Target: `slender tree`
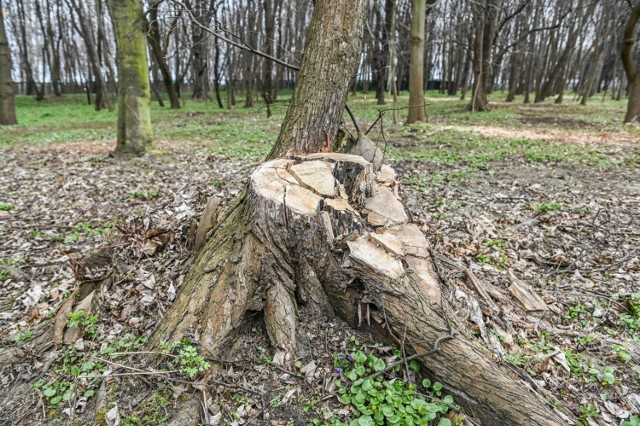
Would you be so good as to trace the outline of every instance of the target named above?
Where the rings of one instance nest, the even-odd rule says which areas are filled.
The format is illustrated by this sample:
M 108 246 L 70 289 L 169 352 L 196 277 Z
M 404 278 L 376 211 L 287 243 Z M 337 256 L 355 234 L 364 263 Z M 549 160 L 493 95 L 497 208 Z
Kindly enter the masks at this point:
M 640 122 L 640 72 L 637 65 L 634 61 L 633 55 L 633 51 L 635 28 L 640 18 L 640 2 L 632 10 L 628 20 L 624 29 L 623 43 L 621 51 L 621 57 L 626 76 L 627 76 L 629 87 L 629 96 L 626 114 L 625 113 L 624 123 L 636 122 Z
M 148 68 L 146 40 L 143 29 L 142 5 L 141 0 L 108 0 L 116 40 L 118 72 L 118 114 L 116 155 L 142 155 L 152 142 L 152 131 L 150 119 L 150 85 Z
M 425 37 L 426 0 L 411 0 L 411 11 L 412 15 L 411 22 L 411 48 L 410 61 L 409 84 L 409 108 L 408 117 L 406 123 L 425 122 L 424 103 L 424 61 Z
M 146 33 L 148 42 L 157 65 L 161 73 L 165 88 L 170 101 L 170 108 L 178 110 L 181 106 L 173 79 L 167 63 L 165 57 L 166 56 L 161 44 L 161 39 L 158 15 L 159 2 L 152 2 L 149 7 L 147 15 L 146 26 Z
M 4 11 L 1 0 L 0 1 L 0 125 L 8 125 L 17 124 L 12 75 L 12 64 L 9 46 L 7 40 L 4 22 Z

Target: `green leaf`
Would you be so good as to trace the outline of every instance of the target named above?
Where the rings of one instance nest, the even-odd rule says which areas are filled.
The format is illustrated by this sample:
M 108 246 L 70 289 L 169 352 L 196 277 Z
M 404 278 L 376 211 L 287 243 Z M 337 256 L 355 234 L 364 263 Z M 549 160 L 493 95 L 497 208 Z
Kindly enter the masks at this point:
M 419 362 L 416 360 L 412 360 L 409 365 L 409 368 L 415 372 L 417 373 L 419 372 L 421 367 Z
M 70 370 L 72 375 L 74 376 L 78 376 L 79 375 L 81 371 L 80 372 L 80 367 L 79 367 L 75 365 L 73 366 L 72 366 Z
M 82 371 L 84 372 L 88 372 L 94 369 L 95 365 L 95 363 L 91 362 L 84 362 L 82 365 Z
M 62 397 L 63 396 L 56 396 L 49 400 L 49 403 L 52 405 L 56 405 L 61 401 Z
M 43 392 L 44 396 L 48 398 L 53 396 L 56 394 L 56 390 L 54 388 L 50 387 L 46 387 Z
M 607 372 L 603 374 L 603 382 L 610 385 L 615 384 L 616 380 L 614 374 L 610 372 Z
M 372 388 L 371 381 L 370 379 L 367 379 L 362 382 L 362 390 L 364 391 L 368 391 Z
M 393 408 L 386 405 L 382 407 L 381 410 L 385 417 L 391 417 L 395 414 L 395 410 Z
M 367 356 L 361 351 L 357 351 L 354 357 L 354 358 L 357 363 L 363 363 L 367 360 Z
M 451 426 L 452 424 L 450 420 L 446 418 L 441 418 L 438 423 L 438 426 Z
M 443 385 L 439 382 L 435 382 L 433 385 L 433 387 L 434 391 L 438 392 L 442 390 Z
M 374 422 L 372 417 L 368 415 L 364 415 L 366 416 L 361 416 L 358 420 L 358 422 L 359 426 L 374 426 Z
M 423 379 L 422 384 L 425 389 L 429 389 L 431 385 L 431 383 L 429 379 Z
M 381 371 L 385 369 L 386 368 L 386 364 L 385 363 L 382 359 L 378 358 L 376 358 L 373 360 L 372 367 L 375 371 Z
M 95 393 L 95 391 L 91 389 L 88 390 L 84 392 L 84 397 L 88 398 L 92 397 Z
M 351 396 L 348 394 L 344 394 L 346 395 L 343 395 L 339 398 L 340 402 L 346 405 L 350 404 L 351 402 Z

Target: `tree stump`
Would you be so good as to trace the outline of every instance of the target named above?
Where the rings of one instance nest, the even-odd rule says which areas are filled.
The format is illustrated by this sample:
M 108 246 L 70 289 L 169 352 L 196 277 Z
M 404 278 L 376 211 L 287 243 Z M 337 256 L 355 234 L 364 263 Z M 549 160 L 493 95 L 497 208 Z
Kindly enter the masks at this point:
M 186 335 L 194 336 L 206 350 L 218 355 L 230 350 L 250 315 L 262 311 L 269 336 L 276 351 L 273 362 L 286 363 L 294 358 L 298 347 L 296 318 L 302 309 L 321 320 L 326 316 L 338 315 L 354 327 L 366 327 L 382 340 L 403 343 L 408 354 L 423 354 L 418 359 L 431 376 L 442 383 L 467 412 L 488 425 L 522 424 L 531 425 L 566 425 L 567 420 L 505 365 L 457 320 L 448 301 L 448 291 L 438 280 L 433 268 L 427 241 L 399 198 L 395 172 L 385 165 L 376 174 L 371 164 L 359 156 L 333 153 L 320 153 L 266 162 L 253 172 L 244 192 L 219 219 L 193 265 L 176 301 L 152 337 L 151 344 L 177 340 Z

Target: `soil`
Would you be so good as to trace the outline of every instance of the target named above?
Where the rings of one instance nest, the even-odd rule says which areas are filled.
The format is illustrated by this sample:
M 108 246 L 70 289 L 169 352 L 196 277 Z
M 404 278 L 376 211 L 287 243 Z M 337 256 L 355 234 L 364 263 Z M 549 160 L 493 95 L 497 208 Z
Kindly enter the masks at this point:
M 91 357 L 111 338 L 118 339 L 125 332 L 147 336 L 175 297 L 190 262 L 189 232 L 209 196 L 217 195 L 227 203 L 238 194 L 256 163 L 211 154 L 206 146 L 190 143 L 157 142 L 155 153 L 124 163 L 107 157 L 113 143 L 93 142 L 40 146 L 19 146 L 1 151 L 4 162 L 0 174 L 1 200 L 14 208 L 0 212 L 0 258 L 5 266 L 0 295 L 0 360 L 13 362 L 0 368 L 0 424 L 27 424 L 60 424 L 86 424 L 97 404 L 94 396 L 65 413 L 47 407 L 40 392 L 31 390 L 36 379 L 58 380 L 51 356 L 65 351 L 48 344 L 49 351 L 41 352 L 30 344 L 50 330 L 57 309 L 80 282 L 101 277 L 115 268 L 114 283 L 100 296 L 95 312 L 100 322 L 97 336 L 85 339 L 79 352 Z M 551 309 L 543 315 L 531 315 L 518 308 L 510 312 L 515 331 L 498 330 L 504 353 L 520 357 L 527 372 L 577 417 L 586 403 L 596 404 L 599 424 L 614 424 L 640 409 L 640 385 L 638 333 L 620 326 L 619 317 L 627 308 L 613 296 L 637 292 L 640 279 L 640 169 L 636 167 L 581 168 L 516 160 L 489 164 L 488 169 L 465 173 L 461 178 L 422 188 L 405 186 L 402 195 L 430 241 L 434 252 L 465 265 L 491 288 L 503 293 L 510 284 L 507 268 L 540 295 Z M 356 338 L 373 347 L 366 333 L 355 332 L 336 319 L 323 324 L 301 321 L 301 331 L 312 348 L 299 359 L 301 367 L 316 363 L 310 378 L 299 372 L 279 369 L 268 362 L 269 346 L 261 320 L 257 319 L 241 340 L 233 357 L 219 363 L 210 383 L 185 384 L 178 379 L 160 379 L 149 376 L 113 377 L 105 381 L 121 392 L 107 391 L 107 398 L 127 398 L 123 385 L 132 380 L 152 393 L 155 387 L 170 387 L 174 406 L 197 396 L 208 420 L 267 425 L 304 424 L 316 415 L 312 407 L 341 408 L 332 394 L 336 378 L 332 359 Z M 604 144 L 622 150 L 637 149 L 637 141 L 552 129 L 510 130 L 476 126 L 470 130 L 492 136 L 552 139 L 557 143 Z M 606 366 L 616 367 L 617 385 L 603 386 L 601 375 L 589 382 L 556 358 L 566 347 L 601 370 Z M 402 179 L 412 174 L 429 175 L 443 168 L 426 163 L 400 162 L 393 164 Z M 94 249 L 107 245 L 113 263 L 104 268 L 88 268 L 83 262 Z M 546 123 L 571 129 L 584 127 L 578 120 L 566 122 L 547 117 L 525 117 L 523 123 L 537 126 Z M 443 274 L 453 285 L 473 294 L 460 271 L 450 270 Z M 628 348 L 632 362 L 621 362 L 611 350 L 613 340 Z M 145 368 L 144 358 L 133 356 L 120 361 L 132 368 Z M 134 404 L 119 406 L 122 419 L 136 410 Z M 532 346 L 534 342 L 559 349 L 555 355 Z M 581 304 L 588 313 L 569 314 Z M 394 142 L 405 146 L 415 143 L 408 138 Z M 169 233 L 171 238 L 160 241 L 161 232 Z M 111 364 L 110 371 L 128 371 Z M 588 335 L 593 340 L 577 342 Z

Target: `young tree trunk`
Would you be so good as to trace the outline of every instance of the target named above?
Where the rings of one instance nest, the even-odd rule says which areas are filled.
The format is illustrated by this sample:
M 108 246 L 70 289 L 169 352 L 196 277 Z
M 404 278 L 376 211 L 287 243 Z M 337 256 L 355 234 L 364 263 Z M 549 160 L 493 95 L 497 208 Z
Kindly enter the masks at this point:
M 629 84 L 629 97 L 624 121 L 625 123 L 640 122 L 640 73 L 634 60 L 633 51 L 635 27 L 640 19 L 640 4 L 637 4 L 631 12 L 629 19 L 625 27 L 623 39 L 623 45 L 621 51 L 621 57 L 623 65 Z
M 119 155 L 142 155 L 152 142 L 152 131 L 150 119 L 150 85 L 148 68 L 146 40 L 143 31 L 142 0 L 108 0 L 116 39 L 118 72 L 118 105 L 117 144 L 114 154 Z
M 472 99 L 468 107 L 469 111 L 487 111 L 490 109 L 487 98 L 487 93 L 489 85 L 491 70 L 491 56 L 496 32 L 497 20 L 497 15 L 503 1 L 499 0 L 484 0 L 484 2 L 472 4 L 475 29 L 474 33 L 473 54 L 473 70 L 474 78 Z
M 17 123 L 14 95 L 14 90 L 11 72 L 12 68 L 12 64 L 9 47 L 7 40 L 4 22 L 4 17 L 2 4 L 2 0 L 0 0 L 0 125 L 12 125 Z
M 393 105 L 392 114 L 393 123 L 397 125 L 397 118 L 396 114 L 397 106 L 397 94 L 398 96 L 396 65 L 396 21 L 397 7 L 396 0 L 386 0 L 385 11 L 387 26 L 387 33 L 389 38 L 388 42 L 390 46 L 389 61 L 390 66 L 389 77 L 389 92 L 392 98 Z
M 87 58 L 90 64 L 90 70 L 94 76 L 91 80 L 95 85 L 96 94 L 94 107 L 96 111 L 100 111 L 103 107 L 111 111 L 113 107 L 112 103 L 109 97 L 102 73 L 100 56 L 98 52 L 97 45 L 93 32 L 90 19 L 84 8 L 84 3 L 76 0 L 66 0 L 69 7 L 75 11 L 78 17 L 79 27 L 76 27 L 77 32 L 81 35 L 84 41 L 87 54 Z M 88 89 L 91 90 L 91 84 Z
M 214 62 L 213 66 L 214 76 L 214 90 L 218 106 L 220 109 L 224 109 L 221 96 L 221 83 L 220 85 L 221 77 L 220 52 L 219 38 L 214 38 Z M 227 77 L 227 86 L 229 80 Z M 229 60 L 228 58 L 225 60 Z
M 264 15 L 265 35 L 264 53 L 272 57 L 274 53 L 275 22 L 276 12 L 278 5 L 272 0 L 263 0 Z M 265 60 L 263 66 L 264 66 L 262 90 L 262 96 L 266 106 L 267 113 L 267 117 L 271 117 L 271 105 L 274 99 L 273 94 L 274 90 L 273 83 L 273 62 L 269 60 Z
M 386 22 L 382 18 L 382 3 L 374 5 L 373 15 L 375 19 L 374 33 L 372 39 L 372 70 L 375 82 L 377 104 L 381 105 L 385 104 L 385 93 L 386 75 L 388 66 L 387 62 L 388 58 L 387 52 L 389 48 L 388 43 L 388 38 Z
M 170 109 L 179 109 L 181 105 L 178 96 L 173 79 L 170 72 L 169 67 L 166 61 L 164 52 L 160 42 L 161 38 L 158 20 L 158 9 L 159 3 L 153 2 L 148 11 L 149 18 L 145 21 L 147 26 L 145 33 L 156 63 L 162 75 L 164 86 L 170 101 Z
M 406 123 L 411 124 L 417 122 L 424 122 L 426 119 L 424 111 L 424 47 L 426 11 L 426 0 L 411 0 L 411 11 L 412 15 L 411 24 L 411 44 L 409 82 L 409 107 L 408 117 Z
M 196 22 L 192 23 L 191 66 L 192 70 L 193 90 L 192 99 L 210 100 L 209 87 L 208 60 L 208 50 L 207 45 L 208 35 L 202 27 L 208 27 L 212 16 L 210 11 L 213 6 L 213 2 L 199 1 L 195 1 L 191 7 L 191 2 L 186 3 L 191 15 L 195 17 Z

